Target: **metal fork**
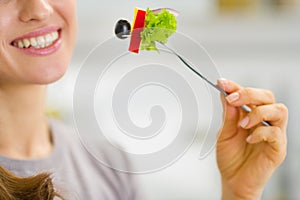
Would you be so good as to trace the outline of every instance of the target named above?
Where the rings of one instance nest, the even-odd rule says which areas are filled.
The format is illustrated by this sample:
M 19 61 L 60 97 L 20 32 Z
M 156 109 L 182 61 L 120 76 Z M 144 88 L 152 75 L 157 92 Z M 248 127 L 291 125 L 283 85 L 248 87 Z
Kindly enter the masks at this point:
M 184 63 L 186 67 L 187 67 L 202 79 L 208 83 L 210 85 L 217 90 L 225 97 L 229 95 L 229 94 L 217 85 L 214 84 L 204 76 L 193 68 L 190 64 L 188 64 L 186 60 L 180 55 L 172 49 L 170 48 L 166 45 L 160 42 L 157 42 L 163 46 L 172 53 Z M 249 113 L 253 110 L 251 108 L 246 105 L 243 105 L 239 107 L 245 111 L 245 112 Z M 270 126 L 270 123 L 266 121 L 262 121 L 261 123 L 266 126 Z

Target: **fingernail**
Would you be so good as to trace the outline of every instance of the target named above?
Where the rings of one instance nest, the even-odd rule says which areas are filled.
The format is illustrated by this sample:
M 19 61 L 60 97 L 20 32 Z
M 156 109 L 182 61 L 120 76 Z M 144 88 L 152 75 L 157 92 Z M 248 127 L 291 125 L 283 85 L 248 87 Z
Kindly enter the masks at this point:
M 218 84 L 223 87 L 229 82 L 224 78 L 220 78 L 219 80 L 218 78 Z
M 227 79 L 225 78 L 220 78 L 217 80 L 222 81 L 227 81 Z
M 247 142 L 250 143 L 251 143 L 252 137 L 252 135 L 249 135 L 246 139 Z
M 235 92 L 231 94 L 226 97 L 227 101 L 230 103 L 235 101 L 239 99 L 239 93 Z
M 249 122 L 249 118 L 247 117 L 244 118 L 244 119 L 240 121 L 239 125 L 244 128 L 246 127 Z

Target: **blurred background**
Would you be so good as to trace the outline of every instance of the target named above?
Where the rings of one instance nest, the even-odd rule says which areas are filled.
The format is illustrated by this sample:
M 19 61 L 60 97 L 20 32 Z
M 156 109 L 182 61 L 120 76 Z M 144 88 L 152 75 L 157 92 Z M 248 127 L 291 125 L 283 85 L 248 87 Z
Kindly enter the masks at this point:
M 233 80 L 245 86 L 266 88 L 271 90 L 275 93 L 278 102 L 283 102 L 289 107 L 290 115 L 288 130 L 288 154 L 285 161 L 269 182 L 264 192 L 263 199 L 272 199 L 276 200 L 287 199 L 295 200 L 300 198 L 299 186 L 300 182 L 300 161 L 299 157 L 300 149 L 300 136 L 298 132 L 297 119 L 300 119 L 300 99 L 299 90 L 300 54 L 300 0 L 187 0 L 183 1 L 175 0 L 126 0 L 112 0 L 108 1 L 94 0 L 78 0 L 78 15 L 79 29 L 77 43 L 69 71 L 63 79 L 49 87 L 48 94 L 48 112 L 69 124 L 73 124 L 72 113 L 72 99 L 74 83 L 81 64 L 93 47 L 114 36 L 113 30 L 115 22 L 120 18 L 132 20 L 134 7 L 147 8 L 169 7 L 181 11 L 178 20 L 178 31 L 187 35 L 204 46 L 216 64 L 221 76 Z M 181 200 L 220 199 L 221 194 L 220 179 L 213 152 L 203 160 L 198 159 L 199 148 L 196 141 L 183 157 L 171 166 L 156 173 L 138 175 L 139 183 L 149 200 Z

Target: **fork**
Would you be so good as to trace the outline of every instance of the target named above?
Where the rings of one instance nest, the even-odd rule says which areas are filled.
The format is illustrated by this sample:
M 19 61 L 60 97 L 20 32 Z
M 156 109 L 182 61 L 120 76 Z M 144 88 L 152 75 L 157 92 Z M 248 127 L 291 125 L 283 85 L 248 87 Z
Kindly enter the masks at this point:
M 218 85 L 214 84 L 199 72 L 195 70 L 195 68 L 189 64 L 187 62 L 184 58 L 172 49 L 165 44 L 160 42 L 157 42 L 163 46 L 172 53 L 179 59 L 181 60 L 183 64 L 187 67 L 193 72 L 210 85 L 217 90 L 225 97 L 229 95 L 226 91 L 219 87 Z M 241 109 L 248 113 L 250 113 L 252 110 L 249 106 L 245 105 L 240 106 Z M 261 123 L 265 126 L 270 126 L 270 123 L 266 121 L 262 121 Z

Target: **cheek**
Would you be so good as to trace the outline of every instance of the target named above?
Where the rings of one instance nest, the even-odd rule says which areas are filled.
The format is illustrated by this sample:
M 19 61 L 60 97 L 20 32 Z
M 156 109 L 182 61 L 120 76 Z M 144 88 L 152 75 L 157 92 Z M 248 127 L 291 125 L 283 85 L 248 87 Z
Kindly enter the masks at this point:
M 64 24 L 63 31 L 64 31 L 63 35 L 64 35 L 65 48 L 70 52 L 72 52 L 75 45 L 77 33 L 77 28 L 78 28 L 77 24 L 76 7 L 76 1 L 74 0 L 55 0 L 57 1 L 53 1 L 53 5 L 52 5 L 55 11 L 61 20 L 63 20 Z
M 8 27 L 10 27 L 12 24 L 12 19 L 15 18 L 15 12 L 10 13 L 6 11 L 8 11 L 12 9 L 10 8 L 5 8 L 1 9 L 0 7 L 0 26 L 1 30 L 9 30 Z
M 50 56 L 37 58 L 38 57 L 33 57 L 11 50 L 8 40 L 10 33 L 1 30 L 11 30 L 7 27 L 16 27 L 12 20 L 16 13 L 11 14 L 5 13 L 9 9 L 0 10 L 0 78 L 0 82 L 6 81 L 6 83 L 11 82 L 43 84 L 47 84 L 55 81 L 62 77 L 67 69 L 68 68 L 76 38 L 77 30 L 76 5 L 75 0 L 54 0 L 50 1 L 59 19 L 64 21 L 65 29 L 65 33 L 63 45 L 59 51 Z
M 21 62 L 20 63 L 19 57 L 11 53 L 11 49 L 8 45 L 7 43 L 1 43 L 4 41 L 0 41 L 0 74 L 1 84 L 6 83 L 17 80 L 20 73 L 19 67 L 17 66 L 25 66 L 23 65 L 27 63 Z
M 1 66 L 3 64 L 5 59 L 9 56 L 6 52 L 9 50 L 10 46 L 10 40 L 13 34 L 11 33 L 15 31 L 12 31 L 12 29 L 14 29 L 19 26 L 17 24 L 13 19 L 17 18 L 16 17 L 14 12 L 10 13 L 7 12 L 11 9 L 9 7 L 8 9 L 2 8 L 0 6 L 0 62 Z
M 18 26 L 16 18 L 17 20 L 18 18 L 18 10 L 15 3 L 10 3 L 7 5 L 1 6 L 1 0 L 0 1 L 0 42 L 7 42 L 9 41 L 5 41 L 13 34 L 8 31 L 12 31 L 12 29 L 17 29 Z
M 56 0 L 52 5 L 55 10 L 65 22 L 70 29 L 71 30 L 73 31 L 73 35 L 75 36 L 77 31 L 77 24 L 76 5 L 76 1 L 74 0 Z
M 0 57 L 0 84 L 18 83 L 23 84 L 48 84 L 56 81 L 62 77 L 65 73 L 68 67 L 71 53 L 68 51 L 62 51 L 59 53 L 55 54 L 45 57 L 30 57 L 21 54 L 10 57 L 6 56 L 6 58 L 2 59 Z
M 44 58 L 35 58 L 32 63 L 32 65 L 29 70 L 23 73 L 28 75 L 27 80 L 35 83 L 42 84 L 47 84 L 55 81 L 61 78 L 65 73 L 69 65 L 75 43 L 77 31 L 76 4 L 74 0 L 53 0 L 52 6 L 60 19 L 64 21 L 64 25 L 63 32 L 64 30 L 63 38 L 63 42 L 60 50 L 56 53 L 52 55 L 48 56 Z

